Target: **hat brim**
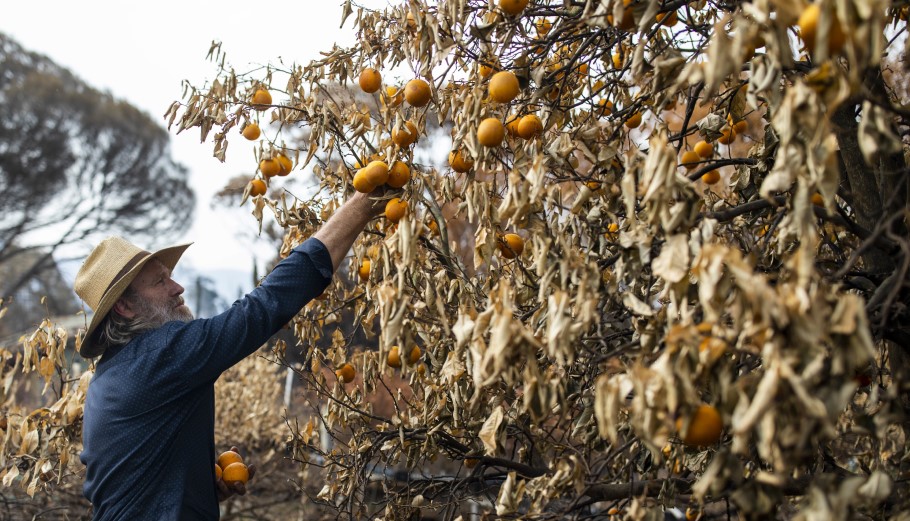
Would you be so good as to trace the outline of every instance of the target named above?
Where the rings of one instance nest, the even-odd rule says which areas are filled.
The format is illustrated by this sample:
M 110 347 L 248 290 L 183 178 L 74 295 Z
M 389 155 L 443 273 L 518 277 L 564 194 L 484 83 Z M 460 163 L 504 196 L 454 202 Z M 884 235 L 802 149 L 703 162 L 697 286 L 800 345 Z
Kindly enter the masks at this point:
M 92 319 L 83 337 L 79 350 L 80 355 L 86 358 L 95 358 L 103 353 L 104 347 L 98 345 L 94 338 L 96 329 L 104 320 L 114 305 L 123 293 L 150 260 L 158 259 L 172 271 L 185 251 L 193 243 L 186 243 L 164 248 L 148 255 L 142 259 L 129 271 L 118 280 L 105 292 L 93 314 Z

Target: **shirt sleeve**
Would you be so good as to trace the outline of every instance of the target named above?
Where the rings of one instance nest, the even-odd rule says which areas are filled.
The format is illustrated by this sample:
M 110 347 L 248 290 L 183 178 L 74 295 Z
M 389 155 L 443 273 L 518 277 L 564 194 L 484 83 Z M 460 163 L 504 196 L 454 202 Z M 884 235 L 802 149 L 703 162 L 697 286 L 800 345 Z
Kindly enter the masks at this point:
M 294 317 L 306 303 L 322 293 L 331 281 L 333 270 L 330 254 L 324 244 L 316 238 L 310 238 L 296 248 L 267 275 L 261 285 L 236 302 L 226 311 L 209 319 L 197 319 L 187 323 L 172 322 L 164 326 L 167 337 L 162 354 L 167 364 L 180 372 L 180 380 L 191 386 L 213 381 L 224 371 L 255 351 Z

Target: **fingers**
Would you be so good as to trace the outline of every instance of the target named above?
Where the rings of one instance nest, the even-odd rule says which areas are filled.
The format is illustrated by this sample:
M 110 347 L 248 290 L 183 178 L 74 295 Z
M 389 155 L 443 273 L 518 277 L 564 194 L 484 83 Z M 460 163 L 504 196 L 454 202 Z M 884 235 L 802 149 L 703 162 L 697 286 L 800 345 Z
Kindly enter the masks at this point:
M 248 468 L 248 480 L 252 480 L 255 475 L 256 471 L 256 466 L 254 465 L 249 465 Z
M 239 454 L 240 454 L 240 450 L 239 447 L 235 446 L 231 446 L 230 450 Z
M 219 502 L 223 501 L 228 498 L 233 494 L 228 487 L 224 482 L 224 481 L 220 479 L 216 481 L 217 495 Z
M 246 485 L 242 482 L 236 482 L 231 485 L 232 492 L 236 494 L 241 496 L 246 494 Z

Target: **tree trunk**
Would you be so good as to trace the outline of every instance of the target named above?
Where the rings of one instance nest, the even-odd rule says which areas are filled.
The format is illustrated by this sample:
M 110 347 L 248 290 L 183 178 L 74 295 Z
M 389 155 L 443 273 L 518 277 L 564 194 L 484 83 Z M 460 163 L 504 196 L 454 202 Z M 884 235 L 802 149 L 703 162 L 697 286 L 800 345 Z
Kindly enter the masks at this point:
M 845 169 L 843 173 L 850 187 L 849 197 L 852 201 L 857 223 L 868 230 L 873 231 L 882 219 L 882 202 L 880 189 L 873 168 L 867 164 L 859 148 L 858 135 L 858 124 L 855 114 L 856 104 L 844 103 L 834 111 L 831 119 L 840 150 L 840 154 Z M 882 274 L 893 270 L 893 264 L 889 256 L 873 246 L 862 257 L 866 270 L 872 274 Z

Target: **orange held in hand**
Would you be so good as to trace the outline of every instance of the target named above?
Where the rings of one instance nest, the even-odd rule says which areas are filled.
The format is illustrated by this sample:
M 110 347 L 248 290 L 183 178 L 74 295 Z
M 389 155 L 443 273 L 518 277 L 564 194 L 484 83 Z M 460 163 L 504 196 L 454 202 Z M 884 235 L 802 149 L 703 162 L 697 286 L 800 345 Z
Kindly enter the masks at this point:
M 238 452 L 230 450 L 224 452 L 219 455 L 217 463 L 219 467 L 223 470 L 227 468 L 230 464 L 239 462 L 242 463 L 242 458 Z
M 227 466 L 222 472 L 222 478 L 226 485 L 232 485 L 238 483 L 247 483 L 249 476 L 249 472 L 247 466 L 241 462 L 235 462 Z
M 215 464 L 215 472 L 216 480 L 220 480 L 222 477 L 222 469 L 219 465 Z
M 390 168 L 389 173 L 389 177 L 386 183 L 393 188 L 402 188 L 409 181 L 411 173 L 410 174 L 410 169 L 407 164 L 401 161 L 395 161 Z

